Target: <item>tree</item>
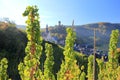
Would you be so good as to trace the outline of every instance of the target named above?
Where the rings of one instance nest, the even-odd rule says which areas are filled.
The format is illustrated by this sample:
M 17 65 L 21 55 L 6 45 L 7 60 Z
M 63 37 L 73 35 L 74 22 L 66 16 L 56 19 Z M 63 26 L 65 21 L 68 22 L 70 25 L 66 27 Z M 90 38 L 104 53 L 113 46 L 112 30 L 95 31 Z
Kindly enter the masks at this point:
M 45 45 L 46 51 L 45 49 L 46 54 L 46 58 L 47 57 L 44 64 L 44 79 L 47 80 L 55 80 L 55 78 L 53 72 L 54 59 L 53 54 L 53 49 L 51 44 L 46 43 Z
M 24 59 L 23 63 L 21 62 L 18 67 L 19 73 L 21 77 L 22 80 L 41 80 L 42 78 L 41 74 L 42 74 L 40 69 L 39 68 L 40 63 L 39 61 L 42 50 L 41 42 L 43 41 L 41 41 L 40 30 L 39 17 L 38 10 L 37 6 L 28 6 L 25 11 L 24 10 L 23 16 L 28 16 L 28 20 L 26 21 L 27 25 L 27 28 L 26 29 L 28 41 L 26 49 L 25 48 L 26 55 Z
M 78 80 L 80 75 L 80 70 L 77 64 L 75 63 L 78 61 L 75 60 L 73 48 L 75 39 L 75 32 L 72 32 L 74 31 L 70 28 L 67 28 L 67 34 L 65 46 L 63 54 L 64 54 L 64 61 L 62 61 L 61 68 L 57 75 L 57 80 Z

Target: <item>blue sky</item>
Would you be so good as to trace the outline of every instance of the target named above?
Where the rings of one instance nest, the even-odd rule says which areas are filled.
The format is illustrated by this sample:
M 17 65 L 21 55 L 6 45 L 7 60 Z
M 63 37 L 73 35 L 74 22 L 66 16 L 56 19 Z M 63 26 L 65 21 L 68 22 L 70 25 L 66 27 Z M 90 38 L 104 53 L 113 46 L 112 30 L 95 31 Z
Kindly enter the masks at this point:
M 61 21 L 63 25 L 68 25 L 72 24 L 72 20 L 74 19 L 75 25 L 79 25 L 91 23 L 102 22 L 120 23 L 120 9 L 119 11 L 120 5 L 120 0 L 0 0 L 0 17 L 7 17 L 14 21 L 18 24 L 26 24 L 24 23 L 26 19 L 26 18 L 23 17 L 22 14 L 24 11 L 26 7 L 26 6 L 31 5 L 37 5 L 39 9 L 40 18 L 41 26 L 41 27 L 45 27 L 46 23 L 47 24 L 51 26 L 51 25 L 53 26 L 57 24 L 59 20 Z

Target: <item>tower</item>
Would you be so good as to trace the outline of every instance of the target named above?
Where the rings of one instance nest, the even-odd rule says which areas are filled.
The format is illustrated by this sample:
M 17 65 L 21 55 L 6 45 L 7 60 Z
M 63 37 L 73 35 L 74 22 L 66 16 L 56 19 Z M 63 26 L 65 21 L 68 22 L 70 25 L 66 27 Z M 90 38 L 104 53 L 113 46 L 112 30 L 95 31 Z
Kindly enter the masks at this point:
M 61 21 L 58 21 L 58 26 L 61 26 Z
M 48 28 L 48 23 L 46 26 L 46 33 L 49 33 Z
M 72 27 L 75 32 L 76 30 L 74 24 L 74 19 L 72 22 Z
M 74 27 L 74 19 L 72 22 L 72 27 Z

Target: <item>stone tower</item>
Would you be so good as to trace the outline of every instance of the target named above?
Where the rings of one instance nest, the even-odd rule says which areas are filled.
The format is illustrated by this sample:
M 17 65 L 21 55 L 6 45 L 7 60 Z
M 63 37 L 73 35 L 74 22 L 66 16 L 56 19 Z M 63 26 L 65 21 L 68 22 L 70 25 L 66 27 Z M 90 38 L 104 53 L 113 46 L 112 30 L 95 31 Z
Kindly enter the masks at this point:
M 58 26 L 61 26 L 61 21 L 58 21 Z

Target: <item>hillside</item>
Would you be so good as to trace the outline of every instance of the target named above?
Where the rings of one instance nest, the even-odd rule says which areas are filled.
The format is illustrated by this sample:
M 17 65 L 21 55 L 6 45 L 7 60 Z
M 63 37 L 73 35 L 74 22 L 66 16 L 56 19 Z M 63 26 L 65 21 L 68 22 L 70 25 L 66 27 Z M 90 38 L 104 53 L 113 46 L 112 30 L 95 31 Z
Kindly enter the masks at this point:
M 93 45 L 93 35 L 94 37 L 93 30 L 95 28 L 97 28 L 96 33 L 96 39 L 97 37 L 96 41 L 97 45 L 95 46 L 99 47 L 97 48 L 103 50 L 104 51 L 108 51 L 108 47 L 110 36 L 112 30 L 119 29 L 120 31 L 120 24 L 105 23 L 101 22 L 102 23 L 96 23 L 84 25 L 74 27 L 76 28 L 77 37 L 78 35 L 79 39 L 81 39 L 82 40 L 84 44 Z
M 26 30 L 25 25 L 16 25 L 16 27 L 20 29 L 24 29 L 25 31 L 25 28 Z
M 120 31 L 120 24 L 118 23 L 112 23 L 104 22 L 100 22 L 98 23 L 94 23 L 82 25 L 75 25 L 74 28 L 76 32 L 77 36 L 76 44 L 77 43 L 81 45 L 88 45 L 93 46 L 93 39 L 94 33 L 93 29 L 95 28 L 97 29 L 96 32 L 96 39 L 97 37 L 96 41 L 97 45 L 96 45 L 98 50 L 101 50 L 105 52 L 103 53 L 107 53 L 108 51 L 108 47 L 110 36 L 112 30 L 119 29 Z M 65 31 L 66 27 L 70 27 L 72 26 L 63 25 L 59 26 L 59 25 L 55 26 L 51 26 L 49 27 L 49 31 L 50 31 L 52 36 L 57 36 L 59 40 L 60 39 L 65 39 L 66 33 Z M 45 28 L 44 28 L 41 30 L 45 31 Z

